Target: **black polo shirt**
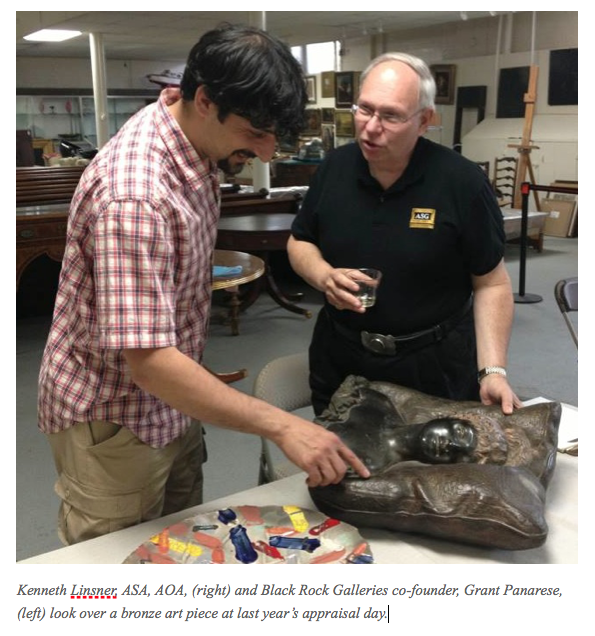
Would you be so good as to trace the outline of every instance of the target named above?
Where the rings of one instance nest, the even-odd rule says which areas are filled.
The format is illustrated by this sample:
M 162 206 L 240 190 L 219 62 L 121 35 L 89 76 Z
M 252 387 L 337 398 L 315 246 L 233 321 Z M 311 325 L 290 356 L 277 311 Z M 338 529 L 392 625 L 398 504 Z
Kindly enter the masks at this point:
M 375 306 L 360 314 L 348 311 L 339 311 L 327 304 L 328 311 L 335 320 L 354 329 L 396 335 L 407 334 L 433 326 L 458 311 L 472 292 L 471 275 L 483 275 L 495 268 L 504 254 L 505 238 L 502 214 L 486 175 L 477 165 L 451 150 L 420 137 L 405 173 L 386 191 L 370 174 L 367 163 L 356 143 L 336 148 L 326 159 L 314 175 L 301 209 L 292 226 L 293 237 L 316 244 L 332 267 L 348 268 L 373 267 L 384 272 Z

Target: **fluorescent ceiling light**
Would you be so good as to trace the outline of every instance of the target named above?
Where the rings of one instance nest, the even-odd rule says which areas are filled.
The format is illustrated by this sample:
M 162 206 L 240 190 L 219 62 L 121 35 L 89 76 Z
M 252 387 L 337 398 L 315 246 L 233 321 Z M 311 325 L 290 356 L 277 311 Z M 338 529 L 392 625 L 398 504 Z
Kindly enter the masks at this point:
M 24 37 L 25 40 L 34 41 L 59 42 L 67 40 L 81 35 L 82 31 L 69 30 L 47 29 L 43 29 L 25 36 Z

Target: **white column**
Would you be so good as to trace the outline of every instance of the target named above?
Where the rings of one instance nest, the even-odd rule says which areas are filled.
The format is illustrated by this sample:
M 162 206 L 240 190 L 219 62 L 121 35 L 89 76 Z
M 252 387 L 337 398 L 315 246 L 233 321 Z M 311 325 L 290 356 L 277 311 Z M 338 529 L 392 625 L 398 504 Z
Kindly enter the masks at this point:
M 504 36 L 503 53 L 507 54 L 511 53 L 512 45 L 513 21 L 514 17 L 512 12 L 506 14 L 506 22 Z
M 103 37 L 101 34 L 89 33 L 92 71 L 97 139 L 97 147 L 100 148 L 109 140 L 109 126 L 108 115 L 107 94 L 106 69 L 103 42 Z
M 536 13 L 534 10 L 532 13 L 532 19 L 531 42 L 531 60 L 530 62 L 531 66 L 535 66 L 535 49 L 536 27 Z
M 263 163 L 260 159 L 255 158 L 252 163 L 253 187 L 255 192 L 264 188 L 268 190 L 270 189 L 270 163 Z M 252 26 L 265 30 L 266 28 L 266 11 L 255 11 L 253 12 L 248 12 L 248 23 Z
M 497 88 L 499 84 L 500 58 L 502 43 L 502 37 L 504 16 L 501 14 L 498 18 L 498 24 L 495 59 L 494 76 L 493 84 L 496 90 L 490 92 L 494 93 L 491 98 L 492 106 L 490 110 L 493 112 L 495 118 L 497 108 Z

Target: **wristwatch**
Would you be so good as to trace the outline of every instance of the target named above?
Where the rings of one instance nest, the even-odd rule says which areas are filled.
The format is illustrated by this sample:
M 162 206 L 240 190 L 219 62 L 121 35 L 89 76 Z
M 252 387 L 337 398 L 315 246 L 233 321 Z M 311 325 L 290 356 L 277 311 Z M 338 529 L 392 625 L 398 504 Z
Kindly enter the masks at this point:
M 493 374 L 497 374 L 506 377 L 507 373 L 505 368 L 500 366 L 487 366 L 479 371 L 477 377 L 480 384 L 481 380 L 488 375 Z

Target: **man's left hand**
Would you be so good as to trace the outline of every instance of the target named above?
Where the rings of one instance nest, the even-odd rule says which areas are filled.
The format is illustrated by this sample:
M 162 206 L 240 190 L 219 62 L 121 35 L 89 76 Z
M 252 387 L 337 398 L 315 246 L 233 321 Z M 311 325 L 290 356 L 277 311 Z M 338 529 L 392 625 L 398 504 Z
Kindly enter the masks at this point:
M 508 415 L 512 414 L 515 408 L 522 408 L 523 405 L 510 386 L 506 378 L 497 374 L 491 374 L 486 376 L 481 380 L 480 387 L 480 398 L 483 405 L 500 404 L 502 409 L 503 413 Z

